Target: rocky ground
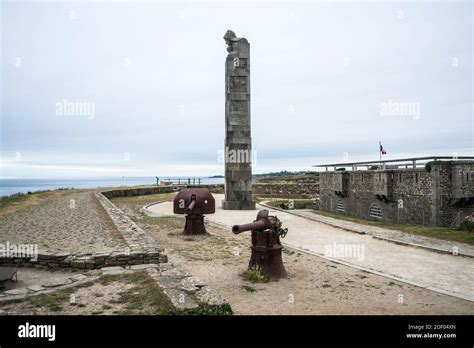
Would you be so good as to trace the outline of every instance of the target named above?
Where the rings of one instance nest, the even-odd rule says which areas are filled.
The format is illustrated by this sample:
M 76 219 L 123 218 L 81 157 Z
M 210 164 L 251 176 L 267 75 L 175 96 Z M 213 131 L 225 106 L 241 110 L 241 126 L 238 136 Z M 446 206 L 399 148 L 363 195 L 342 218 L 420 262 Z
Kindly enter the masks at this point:
M 212 314 L 223 315 L 232 313 L 230 308 L 216 292 L 180 265 L 168 262 L 157 264 L 139 264 L 122 266 L 112 266 L 92 270 L 61 268 L 56 269 L 17 267 L 17 281 L 5 281 L 0 283 L 0 314 L 150 314 Z M 109 249 L 116 250 L 125 246 L 125 242 L 96 198 L 93 191 L 83 192 L 52 192 L 30 195 L 0 208 L 0 215 L 6 219 L 2 223 L 2 238 L 4 242 L 17 243 L 38 243 L 42 249 L 67 251 L 76 254 L 83 252 L 103 252 Z M 29 235 L 22 232 L 28 230 L 35 232 Z M 33 215 L 38 221 L 33 221 L 29 214 Z
M 105 271 L 97 270 L 81 273 L 66 271 L 49 272 L 36 269 L 25 269 L 19 269 L 20 284 L 11 283 L 16 288 L 8 292 L 18 290 L 18 295 L 22 295 L 21 290 L 32 289 L 36 292 L 27 297 L 20 297 L 13 299 L 0 299 L 0 314 L 9 315 L 21 314 L 38 315 L 52 314 L 56 315 L 113 314 L 175 314 L 176 310 L 172 303 L 155 281 L 151 278 L 146 270 L 136 270 Z
M 100 204 L 94 196 L 93 192 L 65 192 L 55 193 L 33 204 L 23 204 L 20 209 L 8 209 L 0 210 L 0 243 L 21 244 L 37 244 L 40 250 L 45 249 L 78 253 L 92 252 L 101 253 L 106 253 L 116 250 L 123 250 L 127 245 Z
M 250 237 L 248 233 L 233 235 L 230 230 L 214 223 L 207 222 L 208 236 L 183 236 L 184 218 L 172 216 L 155 217 L 146 215 L 141 209 L 145 204 L 168 199 L 173 197 L 168 194 L 113 199 L 114 203 L 125 212 L 161 245 L 165 247 L 169 257 L 180 262 L 229 301 L 235 314 L 472 314 L 474 310 L 474 303 L 389 279 L 350 267 L 334 263 L 315 256 L 285 248 L 284 255 L 285 266 L 289 274 L 289 278 L 265 283 L 253 283 L 242 276 L 246 269 L 250 254 Z

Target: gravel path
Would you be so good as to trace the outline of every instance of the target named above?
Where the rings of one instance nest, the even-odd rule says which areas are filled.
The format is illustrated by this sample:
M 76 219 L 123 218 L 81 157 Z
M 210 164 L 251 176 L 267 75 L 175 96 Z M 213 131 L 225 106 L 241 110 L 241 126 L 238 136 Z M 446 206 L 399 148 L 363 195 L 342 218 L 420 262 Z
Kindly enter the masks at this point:
M 278 216 L 289 230 L 288 234 L 284 240 L 284 244 L 311 252 L 318 255 L 326 256 L 352 266 L 370 270 L 430 289 L 473 301 L 474 301 L 474 259 L 466 257 L 449 255 L 375 239 L 370 234 L 363 235 L 346 231 L 345 230 L 302 217 L 279 211 L 272 212 Z M 254 221 L 257 211 L 234 211 L 224 210 L 220 208 L 223 195 L 216 195 L 216 214 L 208 215 L 206 219 L 228 226 Z M 148 207 L 150 213 L 167 215 L 172 211 L 171 207 L 172 201 Z M 262 205 L 257 208 L 262 209 Z
M 346 221 L 324 216 L 318 214 L 309 209 L 305 210 L 297 210 L 289 211 L 288 213 L 303 217 L 351 231 L 369 234 L 376 237 L 397 241 L 405 243 L 414 244 L 434 249 L 441 250 L 448 253 L 453 253 L 454 250 L 457 250 L 458 254 L 467 255 L 474 257 L 474 246 L 464 243 L 439 239 L 411 234 L 395 230 L 373 226 L 361 224 L 349 221 Z
M 92 192 L 81 192 L 54 196 L 47 198 L 39 204 L 29 205 L 14 212 L 2 215 L 0 222 L 0 243 L 21 244 L 37 244 L 40 251 L 46 249 L 54 251 L 64 251 L 76 253 L 98 253 L 124 249 L 126 244 L 97 200 Z

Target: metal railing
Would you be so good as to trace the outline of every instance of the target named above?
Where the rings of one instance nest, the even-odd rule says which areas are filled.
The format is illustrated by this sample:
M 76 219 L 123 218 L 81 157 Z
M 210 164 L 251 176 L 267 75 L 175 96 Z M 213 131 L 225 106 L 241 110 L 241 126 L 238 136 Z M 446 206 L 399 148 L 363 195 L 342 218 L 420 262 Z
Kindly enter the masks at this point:
M 189 178 L 170 178 L 162 179 L 160 180 L 160 184 L 169 185 L 201 185 L 201 182 L 202 178 L 191 177 Z
M 356 171 L 358 167 L 367 167 L 367 169 L 373 166 L 380 167 L 380 169 L 397 168 L 416 168 L 419 166 L 423 166 L 427 163 L 432 161 L 451 160 L 449 161 L 464 160 L 474 160 L 474 156 L 460 156 L 456 157 L 450 156 L 431 156 L 429 157 L 420 157 L 408 158 L 385 160 L 364 161 L 358 162 L 337 163 L 323 164 L 313 165 L 313 167 L 325 167 L 326 171 L 328 171 L 328 168 L 333 167 L 336 171 L 338 167 L 341 168 L 345 168 L 349 167 Z M 387 163 L 392 164 L 387 167 Z

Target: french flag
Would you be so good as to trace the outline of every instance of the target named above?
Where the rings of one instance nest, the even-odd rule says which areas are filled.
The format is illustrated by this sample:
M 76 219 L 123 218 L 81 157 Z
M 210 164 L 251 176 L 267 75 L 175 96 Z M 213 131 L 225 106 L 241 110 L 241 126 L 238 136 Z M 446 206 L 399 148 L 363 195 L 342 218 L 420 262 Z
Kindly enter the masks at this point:
M 380 148 L 380 153 L 383 155 L 387 154 L 381 143 L 382 142 L 379 142 Z

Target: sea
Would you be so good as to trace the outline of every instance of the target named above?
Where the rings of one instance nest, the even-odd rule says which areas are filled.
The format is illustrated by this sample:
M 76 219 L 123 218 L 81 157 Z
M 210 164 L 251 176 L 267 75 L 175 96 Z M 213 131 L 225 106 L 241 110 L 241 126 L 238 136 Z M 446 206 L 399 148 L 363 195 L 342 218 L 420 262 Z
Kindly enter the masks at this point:
M 157 181 L 155 177 L 112 177 L 108 178 L 95 178 L 61 179 L 0 179 L 0 196 L 6 196 L 18 193 L 24 193 L 48 190 L 71 188 L 81 189 L 88 188 L 111 187 L 133 186 L 142 185 L 156 185 Z M 202 184 L 220 184 L 224 183 L 224 177 L 195 177 L 193 178 L 176 176 L 178 177 L 160 177 L 160 181 L 166 181 L 170 180 L 176 182 L 187 183 L 189 178 L 191 185 L 194 181 L 197 185 L 199 178 Z

